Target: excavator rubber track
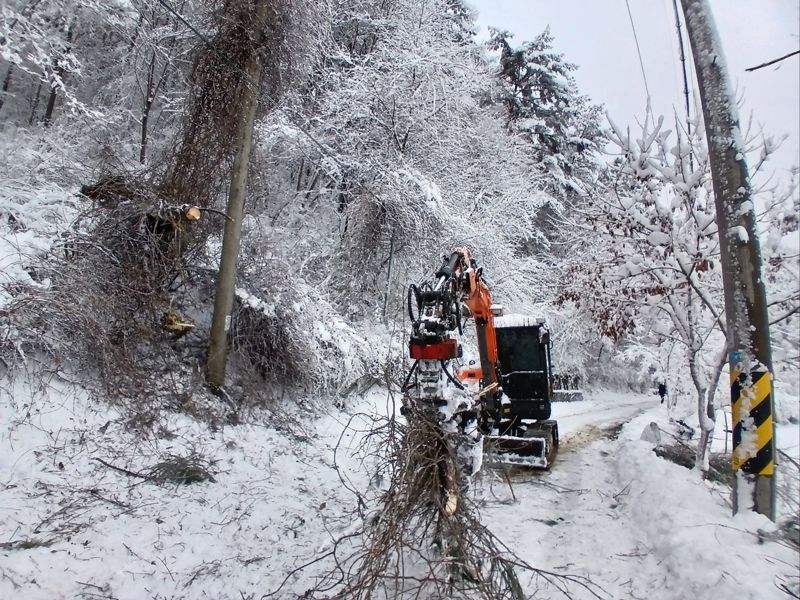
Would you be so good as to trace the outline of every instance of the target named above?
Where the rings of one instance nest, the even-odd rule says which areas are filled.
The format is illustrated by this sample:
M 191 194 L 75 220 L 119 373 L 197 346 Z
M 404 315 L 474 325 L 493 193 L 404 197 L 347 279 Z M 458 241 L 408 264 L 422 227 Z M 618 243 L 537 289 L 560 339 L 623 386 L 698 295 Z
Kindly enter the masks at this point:
M 558 429 L 556 420 L 547 420 L 525 425 L 526 431 L 520 435 L 484 435 L 484 451 L 486 459 L 489 463 L 503 464 L 534 469 L 549 470 L 554 462 L 558 449 Z

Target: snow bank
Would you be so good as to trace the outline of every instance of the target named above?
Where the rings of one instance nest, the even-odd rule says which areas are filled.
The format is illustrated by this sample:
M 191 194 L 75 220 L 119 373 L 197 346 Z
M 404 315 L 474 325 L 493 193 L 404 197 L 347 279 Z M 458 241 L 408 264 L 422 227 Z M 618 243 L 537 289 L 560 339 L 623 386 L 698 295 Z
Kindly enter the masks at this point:
M 351 523 L 357 500 L 342 484 L 341 476 L 355 489 L 367 489 L 368 481 L 358 449 L 366 425 L 356 417 L 347 430 L 349 415 L 336 412 L 312 422 L 301 415 L 293 427 L 278 420 L 273 427 L 266 418 L 236 426 L 210 427 L 178 413 L 164 415 L 151 434 L 128 429 L 115 410 L 91 404 L 81 390 L 55 376 L 42 396 L 22 382 L 0 389 L 0 481 L 3 491 L 0 521 L 0 598 L 43 600 L 101 595 L 124 600 L 147 598 L 199 599 L 259 597 L 277 588 L 294 568 L 317 556 L 317 550 Z M 143 472 L 166 455 L 184 455 L 193 450 L 212 460 L 215 481 L 188 485 L 156 483 L 109 468 L 98 460 L 132 472 Z M 279 598 L 295 597 L 310 587 L 314 575 L 331 564 L 321 565 L 291 579 Z M 381 394 L 360 402 L 365 413 L 378 411 Z
M 775 544 L 759 545 L 758 529 L 772 530 L 774 526 L 766 517 L 749 512 L 731 518 L 726 495 L 720 496 L 707 483 L 684 468 L 657 457 L 652 451 L 652 445 L 641 441 L 630 441 L 621 445 L 614 462 L 619 480 L 630 482 L 629 492 L 623 500 L 631 525 L 647 545 L 648 550 L 665 570 L 664 589 L 659 591 L 658 598 L 691 598 L 735 597 L 756 600 L 770 597 L 765 591 L 772 591 L 777 569 L 767 566 L 767 557 L 772 554 L 783 554 L 786 560 L 792 560 L 791 554 Z
M 255 418 L 238 426 L 209 427 L 179 413 L 164 414 L 151 435 L 130 430 L 113 409 L 90 404 L 80 389 L 54 376 L 40 393 L 22 382 L 5 385 L 0 393 L 0 482 L 4 487 L 0 518 L 0 598 L 50 599 L 102 595 L 123 600 L 143 598 L 205 599 L 260 597 L 287 582 L 275 598 L 296 598 L 314 585 L 314 577 L 333 565 L 323 560 L 292 576 L 294 570 L 321 557 L 339 535 L 361 529 L 357 498 L 348 490 L 373 491 L 381 484 L 372 478 L 371 448 L 362 445 L 376 415 L 391 414 L 396 408 L 381 388 L 351 399 L 351 413 L 333 411 L 316 419 L 305 418 L 291 401 L 284 406 L 291 419 Z M 759 542 L 758 529 L 772 530 L 770 522 L 754 513 L 731 517 L 727 494 L 698 479 L 695 473 L 657 457 L 639 437 L 644 426 L 665 416 L 657 398 L 606 392 L 585 401 L 558 406 L 563 446 L 551 472 L 501 477 L 485 470 L 478 484 L 484 522 L 529 564 L 555 572 L 589 577 L 603 598 L 646 598 L 653 600 L 736 598 L 766 600 L 784 597 L 774 584 L 796 574 L 797 553 L 773 541 Z M 215 481 L 189 485 L 159 484 L 111 469 L 97 459 L 132 472 L 142 472 L 166 454 L 182 455 L 193 450 L 214 461 Z M 543 598 L 561 597 L 545 580 L 522 574 L 524 593 Z M 569 587 L 574 600 L 598 598 L 583 587 Z M 612 432 L 636 415 L 614 440 Z

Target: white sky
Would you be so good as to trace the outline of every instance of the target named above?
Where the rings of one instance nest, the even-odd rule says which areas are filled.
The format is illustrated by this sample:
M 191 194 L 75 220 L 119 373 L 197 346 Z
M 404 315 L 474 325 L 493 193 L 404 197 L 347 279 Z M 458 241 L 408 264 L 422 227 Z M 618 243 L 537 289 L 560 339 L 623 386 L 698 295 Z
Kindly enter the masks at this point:
M 511 32 L 517 45 L 532 39 L 549 24 L 555 39 L 555 49 L 579 67 L 575 77 L 581 91 L 595 102 L 604 104 L 612 118 L 620 125 L 634 125 L 644 117 L 647 97 L 625 0 L 467 0 L 479 13 L 480 38 L 487 36 L 487 25 Z M 782 56 L 800 48 L 800 2 L 796 0 L 710 0 L 735 90 L 745 101 L 739 113 L 743 127 L 751 114 L 756 122 L 762 124 L 766 133 L 774 136 L 789 135 L 773 164 L 775 169 L 787 169 L 800 164 L 800 57 L 795 56 L 774 66 L 747 73 L 745 69 Z M 655 113 L 672 120 L 676 110 L 684 116 L 683 84 L 672 0 L 629 0 Z M 689 47 L 684 28 L 684 46 L 688 55 Z

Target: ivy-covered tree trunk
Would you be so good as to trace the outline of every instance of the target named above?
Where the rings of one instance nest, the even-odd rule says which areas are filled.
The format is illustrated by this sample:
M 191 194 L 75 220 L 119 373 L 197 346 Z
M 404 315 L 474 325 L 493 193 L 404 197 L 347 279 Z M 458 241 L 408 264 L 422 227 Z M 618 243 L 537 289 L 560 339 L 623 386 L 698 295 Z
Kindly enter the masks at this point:
M 247 177 L 262 66 L 259 47 L 263 39 L 263 33 L 256 29 L 252 34 L 252 45 L 248 52 L 248 58 L 236 105 L 240 107 L 236 129 L 236 155 L 233 162 L 227 207 L 221 259 L 217 277 L 214 309 L 209 344 L 207 368 L 207 380 L 214 388 L 224 385 L 227 355 L 227 339 L 230 328 L 236 276 L 236 266 L 239 250 Z M 263 23 L 269 4 L 268 0 L 257 0 L 255 24 Z

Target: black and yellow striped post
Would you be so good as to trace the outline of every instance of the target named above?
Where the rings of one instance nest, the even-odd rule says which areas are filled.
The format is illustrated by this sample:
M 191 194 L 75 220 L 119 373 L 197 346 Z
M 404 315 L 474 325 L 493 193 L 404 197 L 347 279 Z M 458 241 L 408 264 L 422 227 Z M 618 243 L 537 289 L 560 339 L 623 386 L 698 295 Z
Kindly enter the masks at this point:
M 730 357 L 731 402 L 733 427 L 733 442 L 732 465 L 734 470 L 756 477 L 756 484 L 761 477 L 772 478 L 775 472 L 774 429 L 772 414 L 772 384 L 770 372 L 762 366 L 744 372 L 740 352 L 733 352 Z M 760 494 L 757 488 L 754 493 Z

